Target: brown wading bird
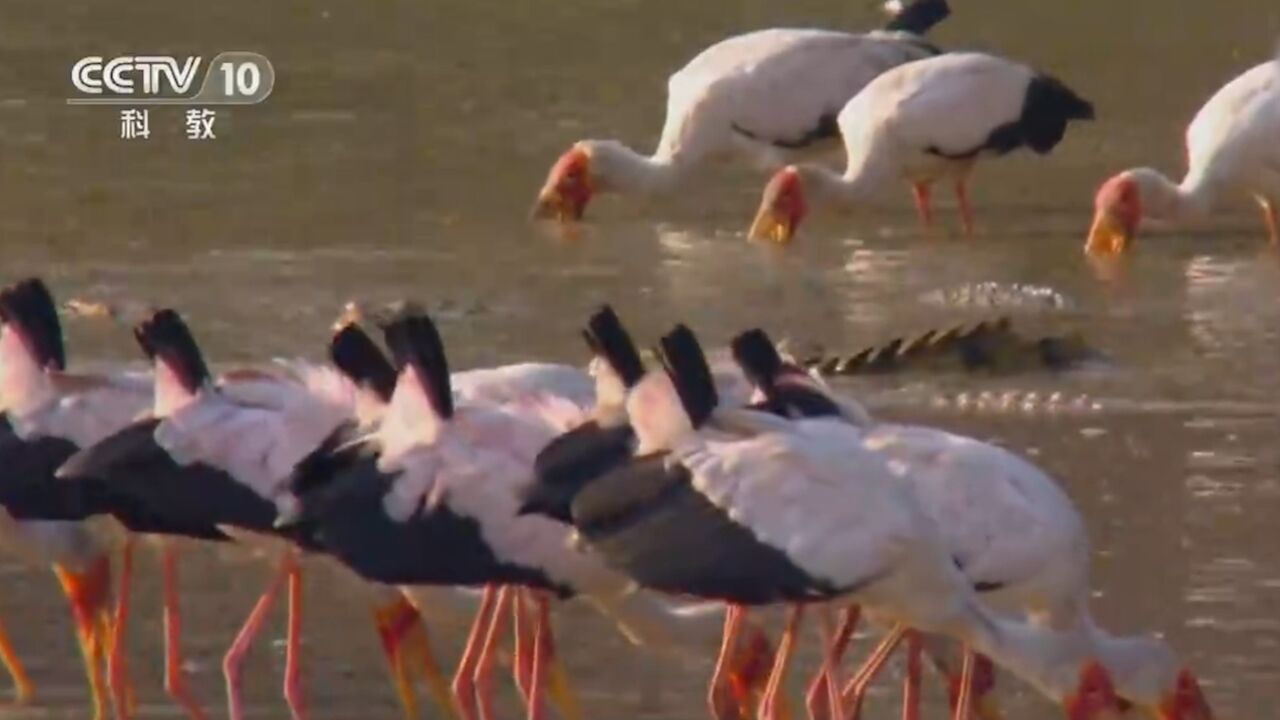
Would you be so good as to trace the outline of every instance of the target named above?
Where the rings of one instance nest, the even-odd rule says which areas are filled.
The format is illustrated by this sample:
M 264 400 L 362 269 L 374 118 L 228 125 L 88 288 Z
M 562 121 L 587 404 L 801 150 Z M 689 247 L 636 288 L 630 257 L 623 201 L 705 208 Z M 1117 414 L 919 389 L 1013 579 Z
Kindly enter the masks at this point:
M 745 156 L 769 172 L 799 157 L 797 153 L 834 149 L 836 136 L 835 115 L 848 99 L 885 70 L 939 53 L 922 36 L 950 13 L 945 0 L 918 0 L 895 14 L 883 29 L 864 34 L 805 29 L 765 29 L 728 38 L 707 48 L 669 78 L 665 124 L 655 152 L 647 157 L 616 140 L 583 140 L 576 143 L 554 163 L 536 202 L 534 216 L 565 221 L 580 219 L 590 199 L 598 193 L 672 194 L 687 186 L 697 169 L 725 156 Z
M 1226 194 L 1242 193 L 1254 196 L 1261 209 L 1271 244 L 1280 246 L 1280 140 L 1280 56 L 1243 73 L 1216 92 L 1197 113 L 1186 132 L 1187 173 L 1177 185 L 1160 172 L 1150 168 L 1127 169 L 1104 182 L 1095 197 L 1095 217 L 1084 247 L 1089 254 L 1121 253 L 1130 247 L 1144 218 L 1175 224 L 1207 217 Z
M 974 227 L 966 189 L 971 172 L 979 158 L 1004 155 L 1023 146 L 1045 155 L 1060 143 L 1070 121 L 1094 119 L 1093 107 L 1060 81 L 1019 63 L 983 53 L 950 53 L 902 65 L 882 74 L 846 103 L 836 119 L 848 157 L 843 175 L 819 165 L 789 166 L 779 171 L 766 185 L 758 212 L 748 234 L 751 239 L 788 243 L 812 207 L 831 206 L 849 208 L 871 202 L 903 180 L 910 184 L 922 224 L 931 226 L 930 188 L 938 180 L 953 181 L 965 235 L 972 235 Z

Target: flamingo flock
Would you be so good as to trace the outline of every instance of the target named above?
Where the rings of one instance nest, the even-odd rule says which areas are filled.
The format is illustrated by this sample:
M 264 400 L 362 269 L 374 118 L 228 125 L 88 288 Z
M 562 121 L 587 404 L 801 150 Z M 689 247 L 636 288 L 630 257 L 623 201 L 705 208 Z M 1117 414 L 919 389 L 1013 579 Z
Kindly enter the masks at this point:
M 134 716 L 125 643 L 135 537 L 154 542 L 162 556 L 167 690 L 189 718 L 207 717 L 182 678 L 177 537 L 258 548 L 276 569 L 223 659 L 229 717 L 245 718 L 240 693 L 243 660 L 278 594 L 289 598 L 283 694 L 292 718 L 304 718 L 300 556 L 329 557 L 364 581 L 405 717 L 418 713 L 413 685 L 420 680 L 443 712 L 463 718 L 492 718 L 498 643 L 511 629 L 511 675 L 530 718 L 581 717 L 562 657 L 574 647 L 553 632 L 557 606 L 584 603 L 611 621 L 632 643 L 655 654 L 694 654 L 720 647 L 708 688 L 707 711 L 713 718 L 787 718 L 785 685 L 805 616 L 816 616 L 823 636 L 822 660 L 806 686 L 805 709 L 811 718 L 861 718 L 864 695 L 899 647 L 906 647 L 904 717 L 919 718 L 923 659 L 930 658 L 949 689 L 954 720 L 999 717 L 993 692 L 997 671 L 1024 682 L 1075 720 L 1111 718 L 1137 707 L 1162 720 L 1205 720 L 1213 715 L 1194 674 L 1162 640 L 1109 633 L 1088 613 L 1090 545 L 1080 516 L 1057 482 L 1027 460 L 999 447 L 936 429 L 882 422 L 788 358 L 757 328 L 737 335 L 726 358 L 711 363 L 692 329 L 678 324 L 658 341 L 656 358 L 647 362 L 616 313 L 606 305 L 585 320 L 583 334 L 592 359 L 587 369 L 538 362 L 453 372 L 443 337 L 430 316 L 409 303 L 378 317 L 386 351 L 356 322 L 345 321 L 329 336 L 326 360 L 212 372 L 190 327 L 170 308 L 139 321 L 133 333 L 150 372 L 70 373 L 55 301 L 43 281 L 32 277 L 0 290 L 0 392 L 5 422 L 3 505 L 7 543 L 54 567 L 70 600 L 98 718 Z M 450 679 L 446 679 L 418 610 L 416 590 L 480 589 L 472 630 Z M 842 671 L 850 637 L 863 622 L 886 629 L 873 654 L 850 675 Z M 99 517 L 121 528 L 120 579 L 113 585 Z M 787 621 L 776 647 L 750 613 L 770 606 L 786 607 Z M 724 604 L 726 621 L 718 631 L 679 607 L 687 602 Z M 7 643 L 4 656 L 22 701 L 33 689 Z

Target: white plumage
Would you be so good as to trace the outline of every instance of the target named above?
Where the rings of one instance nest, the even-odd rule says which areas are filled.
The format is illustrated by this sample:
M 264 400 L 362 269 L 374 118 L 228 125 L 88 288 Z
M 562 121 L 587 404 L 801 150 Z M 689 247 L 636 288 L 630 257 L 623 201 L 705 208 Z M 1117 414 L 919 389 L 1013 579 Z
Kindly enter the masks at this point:
M 85 447 L 124 427 L 146 411 L 151 400 L 149 377 L 132 373 L 107 376 L 92 376 L 49 373 L 41 382 L 49 393 L 44 404 L 20 413 L 11 411 L 9 416 L 16 433 L 25 440 L 43 437 L 55 437 L 68 440 L 80 447 Z
M 132 375 L 107 376 L 77 375 L 62 372 L 61 330 L 51 295 L 41 281 L 32 278 L 2 291 L 4 321 L 0 329 L 0 406 L 16 437 L 27 444 L 46 438 L 65 440 L 78 448 L 93 443 L 126 426 L 150 403 L 149 382 Z M 78 633 L 94 698 L 95 714 L 102 715 L 106 701 L 97 666 L 107 642 L 106 611 L 111 599 L 110 566 L 101 543 L 86 523 L 44 520 L 15 520 L 8 508 L 0 508 L 0 544 L 31 562 L 53 564 L 77 618 Z M 20 701 L 27 699 L 32 691 L 29 680 L 5 639 L 6 665 L 12 674 Z M 27 478 L 15 480 L 57 482 L 51 477 Z M 27 452 L 27 445 L 13 448 L 20 454 Z
M 780 381 L 819 389 L 837 403 L 850 426 L 860 428 L 860 446 L 882 458 L 935 524 L 949 552 L 971 585 L 992 587 L 981 599 L 999 610 L 1024 613 L 1033 623 L 1075 636 L 1107 667 L 1121 696 L 1152 709 L 1174 697 L 1183 672 L 1173 651 L 1157 638 L 1113 636 L 1097 626 L 1088 608 L 1090 545 L 1082 517 L 1061 487 L 1041 469 L 1005 448 L 930 427 L 875 422 L 856 401 L 831 393 L 819 379 L 795 374 Z
M 284 485 L 296 465 L 312 451 L 341 424 L 353 416 L 354 407 L 335 404 L 290 378 L 258 376 L 251 379 L 225 381 L 201 391 L 188 403 L 172 411 L 155 429 L 155 441 L 180 465 L 201 463 L 224 471 L 265 499 L 275 499 L 284 492 Z
M 581 369 L 569 365 L 550 363 L 526 362 L 490 368 L 480 368 L 457 372 L 451 375 L 451 385 L 457 397 L 466 402 L 501 404 L 529 396 L 552 395 L 572 402 L 583 408 L 590 408 L 594 402 L 594 387 L 591 378 Z
M 938 52 L 917 36 L 909 33 L 877 31 L 863 35 L 816 29 L 766 29 L 732 37 L 708 47 L 669 78 L 666 117 L 654 154 L 644 155 L 615 140 L 583 140 L 574 144 L 554 165 L 539 196 L 538 214 L 578 219 L 593 193 L 601 191 L 652 193 L 668 192 L 680 187 L 692 171 L 709 160 L 742 154 L 767 171 L 779 167 L 795 152 L 834 138 L 834 117 L 847 100 L 885 70 Z
M 389 516 L 404 522 L 415 508 L 446 503 L 453 512 L 474 519 L 486 543 L 501 560 L 542 571 L 554 581 L 588 594 L 620 595 L 629 589 L 630 581 L 605 567 L 598 557 L 570 548 L 571 527 L 543 517 L 519 514 L 520 490 L 530 482 L 534 457 L 561 430 L 529 416 L 506 411 L 501 406 L 456 404 L 452 418 L 441 418 L 428 401 L 416 368 L 410 364 L 403 370 L 382 423 L 375 436 L 380 442 L 379 469 L 384 472 L 403 471 L 384 500 Z
M 1043 155 L 1059 143 L 1069 120 L 1093 118 L 1092 107 L 1058 81 L 1023 64 L 984 53 L 947 53 L 905 64 L 882 73 L 845 104 L 837 119 L 848 162 L 842 175 L 816 164 L 785 167 L 766 186 L 762 205 L 749 234 L 754 238 L 788 242 L 811 204 L 856 205 L 873 201 L 905 182 L 914 188 L 918 208 L 925 224 L 930 224 L 929 186 L 937 180 L 954 180 L 966 231 L 972 233 L 972 218 L 964 188 L 976 160 L 1026 146 Z
M 58 437 L 84 447 L 122 428 L 145 410 L 151 399 L 150 377 L 141 374 L 123 373 L 113 376 L 71 374 L 42 367 L 29 348 L 21 333 L 7 322 L 0 330 L 0 405 L 21 438 L 29 440 L 41 437 Z
M 846 102 L 882 73 L 901 64 L 933 54 L 934 50 L 912 35 L 892 33 L 871 33 L 864 35 L 813 29 L 767 29 L 729 38 L 706 49 L 669 79 L 667 114 L 654 159 L 674 164 L 695 162 L 708 155 L 732 152 L 744 146 L 776 164 L 775 153 L 825 138 L 813 137 L 825 118 L 828 124 Z
M 17 437 L 29 442 L 42 438 L 57 438 L 69 441 L 78 447 L 86 447 L 125 427 L 146 409 L 151 400 L 150 384 L 146 376 L 122 374 L 116 376 L 76 375 L 43 368 L 31 352 L 27 342 L 11 324 L 5 323 L 0 329 L 0 404 Z M 102 549 L 84 525 L 77 522 L 43 521 L 13 521 L 6 510 L 0 509 L 5 531 L 0 533 L 0 541 L 34 560 L 79 566 L 101 553 Z
M 890 471 L 885 460 L 862 446 L 860 430 L 839 419 L 780 420 L 747 410 L 722 412 L 734 441 L 694 431 L 688 420 L 671 419 L 684 413 L 667 378 L 651 375 L 638 385 L 628 400 L 628 409 L 642 448 L 668 447 L 672 461 L 686 464 L 694 487 L 766 543 L 785 551 L 794 563 L 810 574 L 851 591 L 848 598 L 909 626 L 954 637 L 987 654 L 1058 701 L 1069 702 L 1089 657 L 1087 644 L 1054 632 L 998 619 L 983 608 L 955 564 L 934 522 L 927 516 L 907 485 Z M 746 435 L 754 423 L 760 432 Z
M 861 438 L 862 446 L 885 459 L 891 472 L 907 483 L 927 514 L 936 521 L 950 552 L 971 582 L 1004 586 L 1000 591 L 983 595 L 986 602 L 1008 595 L 1002 606 L 1030 612 L 1058 630 L 1074 627 L 1087 610 L 1089 547 L 1084 524 L 1071 502 L 1054 481 L 1030 463 L 999 447 L 928 427 L 881 424 L 868 429 Z
M 1135 167 L 1115 175 L 1100 186 L 1095 201 L 1095 219 L 1085 247 L 1091 253 L 1124 252 L 1136 236 L 1144 218 L 1175 223 L 1202 218 L 1210 214 L 1226 194 L 1244 194 L 1254 197 L 1261 207 L 1272 244 L 1280 242 L 1280 57 L 1246 71 L 1216 92 L 1201 108 L 1189 126 L 1186 135 L 1188 166 L 1183 180 L 1176 184 L 1156 169 Z
M 806 420 L 793 423 L 786 431 L 776 430 L 747 439 L 724 442 L 701 439 L 677 444 L 671 451 L 671 460 L 689 467 L 695 488 L 770 546 L 784 549 L 789 557 L 807 572 L 837 587 L 853 587 L 886 573 L 898 559 L 900 538 L 909 537 L 920 518 L 911 513 L 912 506 L 903 500 L 904 488 L 877 457 L 857 446 L 858 434 L 845 424 L 828 420 Z M 848 470 L 858 468 L 860 493 L 856 502 L 849 495 Z M 825 452 L 840 447 L 840 453 Z

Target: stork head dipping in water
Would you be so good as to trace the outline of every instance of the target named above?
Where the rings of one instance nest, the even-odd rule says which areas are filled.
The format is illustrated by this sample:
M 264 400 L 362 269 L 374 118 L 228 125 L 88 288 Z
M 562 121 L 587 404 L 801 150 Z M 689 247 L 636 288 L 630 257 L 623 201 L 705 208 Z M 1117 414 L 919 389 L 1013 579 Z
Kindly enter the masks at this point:
M 748 235 L 750 239 L 770 240 L 779 244 L 785 244 L 790 242 L 807 213 L 807 206 L 802 169 L 795 166 L 789 166 L 777 172 L 766 185 L 759 210 L 750 228 Z
M 1144 198 L 1160 198 L 1154 179 L 1146 172 L 1140 169 L 1124 171 L 1110 178 L 1099 187 L 1094 199 L 1095 213 L 1086 244 L 1086 250 L 1091 253 L 1110 254 L 1127 251 L 1137 236 L 1144 210 Z
M 533 216 L 538 219 L 555 219 L 562 222 L 581 219 L 594 190 L 594 180 L 592 174 L 592 156 L 584 143 L 576 143 L 560 157 L 552 167 L 534 205 Z

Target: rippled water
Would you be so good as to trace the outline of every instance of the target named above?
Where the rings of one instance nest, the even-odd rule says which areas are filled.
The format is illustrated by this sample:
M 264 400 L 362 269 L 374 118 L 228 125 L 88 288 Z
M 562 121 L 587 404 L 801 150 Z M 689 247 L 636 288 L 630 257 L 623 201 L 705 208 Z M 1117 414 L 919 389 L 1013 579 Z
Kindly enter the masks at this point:
M 579 238 L 566 240 L 528 225 L 524 215 L 551 159 L 578 136 L 616 136 L 647 148 L 659 129 L 665 76 L 708 42 L 734 32 L 772 25 L 868 26 L 874 15 L 864 2 L 594 2 L 520 3 L 430 2 L 176 5 L 154 1 L 64 4 L 11 0 L 0 33 L 0 237 L 6 280 L 40 272 L 62 296 L 109 302 L 127 319 L 149 305 L 171 304 L 186 312 L 213 357 L 222 363 L 319 352 L 329 322 L 346 299 L 419 298 L 436 310 L 459 368 L 531 357 L 582 361 L 575 328 L 590 308 L 608 299 L 646 338 L 683 319 L 715 342 L 756 323 L 792 340 L 851 350 L 904 334 L 1006 313 L 1027 333 L 1080 332 L 1112 359 L 1110 368 L 1064 376 L 878 376 L 847 385 L 888 417 L 940 425 L 1024 451 L 1062 479 L 1088 520 L 1095 548 L 1095 612 L 1117 632 L 1163 632 L 1202 676 L 1220 718 L 1272 717 L 1280 678 L 1280 572 L 1274 519 L 1280 512 L 1280 252 L 1264 246 L 1258 216 L 1243 202 L 1205 227 L 1145 237 L 1133 260 L 1120 269 L 1092 267 L 1079 254 L 1093 189 L 1108 172 L 1139 162 L 1178 170 L 1182 127 L 1213 88 L 1269 55 L 1280 30 L 1280 7 L 1272 2 L 955 2 L 956 14 L 935 37 L 945 46 L 996 49 L 1051 69 L 1098 105 L 1100 122 L 1074 130 L 1052 159 L 1014 158 L 979 170 L 974 192 L 981 237 L 966 242 L 945 229 L 922 237 L 905 203 L 888 213 L 819 220 L 786 252 L 747 244 L 743 237 L 761 182 L 742 167 L 727 169 L 669 205 L 601 200 Z M 152 51 L 205 54 L 232 49 L 256 49 L 274 60 L 278 85 L 265 106 L 219 110 L 219 139 L 204 145 L 181 139 L 181 111 L 154 110 L 151 141 L 122 142 L 113 110 L 65 106 L 67 68 L 81 55 Z M 344 574 L 316 561 L 307 608 L 307 679 L 314 717 L 396 716 L 360 588 Z M 702 717 L 701 688 L 709 667 L 702 657 L 676 665 L 633 652 L 589 614 L 562 612 L 564 652 L 592 717 Z M 43 695 L 30 717 L 83 717 L 83 689 L 63 602 L 46 570 L 5 563 L 0 609 Z M 208 701 L 220 698 L 219 659 L 266 572 L 239 552 L 192 548 L 184 578 L 187 639 L 195 688 Z M 151 563 L 143 562 L 132 643 L 143 711 L 173 715 L 159 690 L 159 626 Z M 136 355 L 123 325 L 102 319 L 71 319 L 67 328 L 75 363 L 121 362 Z M 250 660 L 248 696 L 258 716 L 280 717 L 278 648 L 263 646 Z M 994 308 L 977 289 L 988 283 L 1054 293 Z M 1045 706 L 1008 682 L 1010 716 L 1036 717 Z M 454 657 L 464 625 L 455 618 L 438 630 L 442 656 Z M 874 716 L 896 714 L 887 682 Z

